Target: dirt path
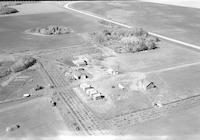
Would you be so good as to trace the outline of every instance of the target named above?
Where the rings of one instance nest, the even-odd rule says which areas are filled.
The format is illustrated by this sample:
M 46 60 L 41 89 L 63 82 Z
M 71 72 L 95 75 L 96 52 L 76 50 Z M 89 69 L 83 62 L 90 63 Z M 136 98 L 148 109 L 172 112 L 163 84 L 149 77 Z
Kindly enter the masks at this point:
M 182 68 L 193 66 L 198 65 L 200 64 L 200 62 L 193 62 L 195 63 L 186 64 L 175 66 L 167 68 L 157 70 L 146 72 L 146 74 L 149 74 L 161 72 L 169 71 Z

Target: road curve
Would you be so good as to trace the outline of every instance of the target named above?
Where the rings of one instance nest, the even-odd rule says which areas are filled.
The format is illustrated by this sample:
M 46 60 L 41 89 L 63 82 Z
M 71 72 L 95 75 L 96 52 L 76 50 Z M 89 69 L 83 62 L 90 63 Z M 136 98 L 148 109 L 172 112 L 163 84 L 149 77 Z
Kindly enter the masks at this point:
M 76 1 L 72 2 L 69 2 L 63 6 L 65 7 L 63 8 L 67 8 L 66 9 L 74 11 L 85 15 L 100 19 L 114 24 L 124 27 L 129 28 L 133 28 L 133 27 L 119 22 L 111 20 L 101 17 L 97 15 L 92 14 L 85 11 L 78 10 L 73 8 L 73 7 L 70 6 L 73 4 L 78 2 Z M 157 34 L 152 32 L 147 32 L 151 35 L 165 40 L 179 44 L 186 46 L 190 48 L 191 48 L 195 49 L 200 50 L 200 46 L 199 46 L 192 44 L 188 43 L 178 40 L 172 38 Z

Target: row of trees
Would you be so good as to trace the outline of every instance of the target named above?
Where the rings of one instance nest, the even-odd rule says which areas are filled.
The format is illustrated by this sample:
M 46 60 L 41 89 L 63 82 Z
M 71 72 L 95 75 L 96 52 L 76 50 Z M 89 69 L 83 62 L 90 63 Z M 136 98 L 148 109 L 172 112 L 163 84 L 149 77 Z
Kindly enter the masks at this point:
M 9 74 L 19 72 L 24 70 L 34 65 L 37 61 L 35 58 L 28 56 L 26 56 L 22 58 L 17 61 L 12 65 L 10 67 L 3 69 L 1 69 L 0 74 L 0 78 L 2 78 L 9 75 Z

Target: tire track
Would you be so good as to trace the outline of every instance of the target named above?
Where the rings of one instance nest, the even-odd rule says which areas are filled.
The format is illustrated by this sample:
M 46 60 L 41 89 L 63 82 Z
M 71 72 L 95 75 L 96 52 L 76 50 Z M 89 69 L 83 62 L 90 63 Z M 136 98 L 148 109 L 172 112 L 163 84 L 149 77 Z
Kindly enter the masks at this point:
M 40 60 L 41 65 L 42 64 L 45 71 L 52 82 L 56 87 L 65 87 L 67 88 L 62 88 L 61 91 L 58 92 L 58 96 L 62 101 L 64 105 L 73 115 L 73 117 L 79 125 L 83 130 L 85 134 L 90 135 L 100 135 L 105 134 L 105 130 L 104 132 L 103 127 L 96 116 L 94 116 L 94 115 L 88 107 L 83 103 L 72 89 L 70 89 L 67 87 L 69 84 L 54 66 L 48 62 L 43 62 L 43 60 Z

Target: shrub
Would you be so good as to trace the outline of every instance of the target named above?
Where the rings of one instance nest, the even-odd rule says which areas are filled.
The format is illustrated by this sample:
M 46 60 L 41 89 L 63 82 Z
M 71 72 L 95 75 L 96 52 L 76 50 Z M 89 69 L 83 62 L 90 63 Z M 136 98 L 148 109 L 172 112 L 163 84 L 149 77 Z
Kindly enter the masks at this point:
M 157 46 L 156 42 L 160 41 L 159 40 L 158 38 L 151 36 L 145 31 L 141 28 L 128 29 L 122 28 L 114 28 L 110 29 L 106 29 L 102 31 L 92 33 L 91 36 L 95 42 L 102 45 L 112 47 L 115 51 L 119 53 L 123 53 L 132 52 L 132 53 L 141 51 L 154 49 L 158 47 Z
M 45 35 L 53 35 L 68 34 L 72 32 L 72 30 L 70 28 L 62 26 L 50 25 L 49 26 L 43 27 L 39 27 L 32 29 L 26 30 L 29 32 L 33 33 L 37 33 Z
M 0 15 L 8 14 L 20 12 L 14 8 L 6 7 L 1 7 L 0 10 Z

